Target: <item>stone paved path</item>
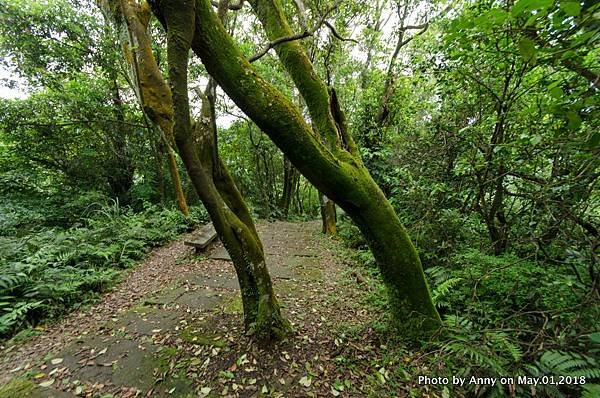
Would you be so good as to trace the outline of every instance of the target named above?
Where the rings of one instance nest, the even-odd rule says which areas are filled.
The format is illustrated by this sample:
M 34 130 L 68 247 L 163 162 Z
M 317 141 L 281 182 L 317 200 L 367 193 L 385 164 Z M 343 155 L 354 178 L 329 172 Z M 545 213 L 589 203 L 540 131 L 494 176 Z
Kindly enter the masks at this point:
M 180 334 L 185 331 L 190 319 L 203 319 L 204 314 L 228 307 L 235 303 L 239 288 L 233 269 L 219 242 L 200 258 L 194 256 L 191 249 L 184 248 L 180 241 L 155 251 L 145 263 L 139 265 L 121 285 L 89 310 L 70 315 L 66 320 L 21 344 L 5 347 L 0 357 L 3 383 L 23 373 L 33 382 L 21 387 L 31 387 L 30 395 L 44 397 L 68 397 L 84 395 L 93 389 L 119 391 L 118 396 L 139 396 L 141 390 L 145 395 L 159 397 L 192 395 L 193 389 L 187 380 L 170 376 L 168 380 L 161 380 L 160 376 L 168 365 L 170 353 L 157 340 L 160 336 Z M 276 288 L 281 281 L 292 282 L 297 279 L 319 279 L 323 275 L 313 266 L 318 259 L 310 238 L 319 227 L 317 223 L 287 223 L 260 224 L 259 229 L 267 255 L 267 262 Z

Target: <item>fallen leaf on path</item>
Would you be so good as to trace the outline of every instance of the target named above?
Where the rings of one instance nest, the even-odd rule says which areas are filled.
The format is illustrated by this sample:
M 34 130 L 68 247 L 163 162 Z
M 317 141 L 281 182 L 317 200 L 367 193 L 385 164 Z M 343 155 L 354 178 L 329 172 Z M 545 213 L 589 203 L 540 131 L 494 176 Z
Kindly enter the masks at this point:
M 305 387 L 310 387 L 310 386 L 312 382 L 312 378 L 311 378 L 307 376 L 303 376 L 299 381 L 299 384 Z
M 45 388 L 50 387 L 53 383 L 54 385 L 55 379 L 50 379 L 50 380 L 40 383 L 39 382 L 39 386 Z

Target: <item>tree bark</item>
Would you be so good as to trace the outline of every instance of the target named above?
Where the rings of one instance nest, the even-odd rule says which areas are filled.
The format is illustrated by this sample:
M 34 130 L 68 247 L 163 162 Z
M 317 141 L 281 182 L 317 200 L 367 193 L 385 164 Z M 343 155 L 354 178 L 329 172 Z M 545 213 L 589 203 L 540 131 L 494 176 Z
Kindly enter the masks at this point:
M 334 90 L 328 90 L 316 75 L 300 44 L 293 42 L 283 43 L 275 48 L 284 66 L 293 78 L 307 104 L 316 132 L 308 125 L 295 105 L 255 71 L 228 34 L 213 11 L 209 0 L 196 0 L 195 31 L 192 42 L 192 49 L 201 59 L 207 70 L 231 98 L 275 143 L 289 158 L 299 171 L 321 191 L 336 202 L 357 224 L 369 243 L 388 289 L 392 312 L 407 335 L 429 335 L 441 326 L 440 318 L 433 304 L 417 253 L 393 209 L 362 163 L 355 145 L 349 134 Z M 258 12 L 271 40 L 291 31 L 284 21 L 279 2 L 271 1 L 266 4 L 259 2 L 265 8 Z M 153 8 L 159 19 L 165 20 L 155 0 Z M 270 24 L 279 25 L 270 29 Z M 282 23 L 288 30 L 281 28 Z M 280 7 L 273 10 L 273 5 Z
M 288 158 L 284 155 L 283 165 L 284 169 L 283 184 L 283 188 L 281 197 L 279 201 L 279 206 L 281 214 L 282 219 L 287 220 L 289 216 L 290 208 L 295 191 L 298 184 L 298 173 Z
M 337 232 L 337 228 L 336 224 L 337 218 L 336 214 L 335 203 L 330 199 L 326 195 L 319 193 L 319 195 L 321 206 L 322 230 L 322 233 L 328 235 L 335 235 Z
M 140 62 L 131 62 L 136 68 L 136 73 L 145 112 L 165 131 L 165 136 L 173 136 L 193 186 L 207 210 L 218 234 L 231 257 L 238 277 L 244 310 L 244 320 L 247 331 L 262 343 L 283 338 L 290 330 L 290 325 L 282 316 L 274 294 L 271 281 L 265 261 L 263 248 L 248 210 L 223 163 L 217 158 L 214 116 L 214 108 L 207 108 L 207 104 L 203 103 L 202 118 L 192 126 L 189 107 L 187 82 L 188 54 L 194 30 L 194 0 L 177 0 L 160 4 L 161 20 L 167 32 L 168 67 L 171 89 L 167 85 L 152 54 L 144 23 L 144 6 L 128 0 L 121 0 L 108 5 L 111 13 L 122 12 L 126 17 L 129 33 L 135 39 L 136 51 L 129 56 L 139 57 Z M 119 20 L 122 15 L 117 14 L 115 20 Z
M 189 211 L 183 190 L 180 176 L 176 160 L 175 154 L 173 150 L 170 145 L 167 145 L 167 154 L 172 183 L 175 191 L 177 203 L 180 210 L 186 217 L 189 216 Z

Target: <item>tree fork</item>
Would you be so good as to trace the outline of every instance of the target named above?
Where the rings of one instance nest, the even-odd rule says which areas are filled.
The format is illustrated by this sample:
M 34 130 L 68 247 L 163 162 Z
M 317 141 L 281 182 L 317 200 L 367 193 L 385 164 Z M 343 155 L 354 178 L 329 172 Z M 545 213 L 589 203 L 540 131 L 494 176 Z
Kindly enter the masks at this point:
M 355 150 L 352 144 L 347 151 L 324 143 L 306 122 L 296 106 L 254 70 L 228 34 L 213 11 L 208 0 L 196 0 L 195 33 L 192 42 L 192 49 L 201 59 L 207 70 L 237 105 L 267 134 L 309 181 L 344 209 L 357 224 L 368 241 L 380 268 L 389 293 L 395 318 L 407 333 L 430 335 L 441 326 L 441 321 L 432 301 L 417 253 L 393 209 L 358 157 L 353 154 Z M 325 92 L 327 111 L 330 115 L 329 93 Z M 325 129 L 335 126 L 335 122 L 325 122 Z M 154 7 L 160 20 L 160 9 Z M 319 102 L 323 97 L 319 90 Z M 316 106 L 311 105 L 315 111 L 319 112 Z
M 240 283 L 244 308 L 246 328 L 261 342 L 282 339 L 289 331 L 290 325 L 282 316 L 274 292 L 264 257 L 264 252 L 253 230 L 240 220 L 232 210 L 228 207 L 200 159 L 196 146 L 193 142 L 193 132 L 191 123 L 187 87 L 187 73 L 188 54 L 194 31 L 194 3 L 190 0 L 178 0 L 162 4 L 163 15 L 167 30 L 167 43 L 168 65 L 173 101 L 175 139 L 189 174 L 202 201 L 208 210 L 214 225 L 226 248 L 231 255 Z
M 133 68 L 134 79 L 144 111 L 165 133 L 169 137 L 173 137 L 192 183 L 201 200 L 206 207 L 220 237 L 231 256 L 239 280 L 244 310 L 244 320 L 247 330 L 254 332 L 256 339 L 262 342 L 283 338 L 290 331 L 290 324 L 281 316 L 264 259 L 264 254 L 258 235 L 242 198 L 223 164 L 216 175 L 221 187 L 217 188 L 213 175 L 214 169 L 210 161 L 205 165 L 202 161 L 203 150 L 196 145 L 189 115 L 189 104 L 187 94 L 187 65 L 190 39 L 194 32 L 193 2 L 187 1 L 171 2 L 165 7 L 169 18 L 162 17 L 161 21 L 165 26 L 168 18 L 171 29 L 167 29 L 169 70 L 174 96 L 167 85 L 154 58 L 146 31 L 149 10 L 148 3 L 125 0 L 101 1 L 101 6 L 125 34 L 121 38 L 126 57 Z

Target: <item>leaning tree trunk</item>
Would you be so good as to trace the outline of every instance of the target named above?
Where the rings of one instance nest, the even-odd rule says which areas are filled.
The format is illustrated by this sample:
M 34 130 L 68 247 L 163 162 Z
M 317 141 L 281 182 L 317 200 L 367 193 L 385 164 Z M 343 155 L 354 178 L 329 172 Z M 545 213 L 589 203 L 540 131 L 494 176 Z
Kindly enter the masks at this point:
M 159 71 L 148 70 L 145 59 L 153 57 L 150 41 L 145 32 L 151 15 L 148 5 L 129 0 L 97 0 L 99 7 L 104 11 L 106 16 L 115 23 L 123 49 L 128 68 L 128 81 L 132 87 L 138 100 L 142 106 L 147 127 L 149 131 L 157 125 L 160 130 L 160 138 L 165 144 L 171 178 L 179 209 L 187 217 L 189 213 L 189 209 L 185 198 L 177 165 L 175 154 L 172 148 L 173 143 L 172 130 L 170 119 L 172 112 L 159 102 L 152 102 L 152 96 L 147 94 L 152 91 L 152 85 L 161 78 Z
M 392 311 L 398 323 L 408 335 L 422 334 L 429 335 L 440 327 L 441 321 L 433 304 L 418 255 L 393 209 L 362 163 L 356 146 L 349 133 L 334 90 L 330 90 L 320 81 L 300 44 L 292 41 L 275 46 L 281 61 L 305 99 L 316 131 L 308 125 L 297 107 L 255 71 L 229 35 L 213 11 L 210 0 L 197 0 L 188 6 L 195 9 L 196 15 L 192 43 L 192 49 L 201 59 L 207 70 L 236 104 L 264 131 L 312 184 L 337 203 L 357 224 L 369 243 L 388 289 Z M 264 2 L 251 1 L 271 40 L 291 33 L 278 0 Z M 157 17 L 164 21 L 163 11 L 157 1 L 152 1 Z
M 240 284 L 247 328 L 261 341 L 281 339 L 287 333 L 289 326 L 281 315 L 266 264 L 263 249 L 246 207 L 240 208 L 241 197 L 236 189 L 232 190 L 233 183 L 229 175 L 223 172 L 224 168 L 222 162 L 213 165 L 208 162 L 213 156 L 214 150 L 203 160 L 200 153 L 199 139 L 207 143 L 214 133 L 209 129 L 197 129 L 203 132 L 203 137 L 198 134 L 194 135 L 190 118 L 188 95 L 188 55 L 194 33 L 194 25 L 195 13 L 188 0 L 174 0 L 162 5 L 167 34 L 168 71 L 173 98 L 174 120 L 174 134 L 176 143 L 189 175 L 198 194 L 208 211 L 218 234 L 232 258 Z M 226 187 L 220 191 L 226 193 L 226 201 L 221 195 L 212 177 L 207 171 L 219 167 L 219 172 L 222 177 L 218 182 Z M 250 228 L 236 215 L 235 210 L 240 211 L 250 224 Z
M 172 1 L 162 7 L 162 21 L 167 31 L 168 66 L 171 90 L 167 85 L 154 58 L 146 31 L 149 15 L 146 2 L 140 4 L 132 0 L 116 0 L 103 5 L 117 23 L 128 31 L 129 39 L 123 40 L 126 56 L 134 70 L 144 111 L 165 133 L 167 137 L 173 136 L 193 186 L 207 210 L 218 234 L 231 257 L 238 277 L 243 302 L 245 327 L 258 341 L 265 342 L 282 338 L 290 331 L 290 325 L 281 315 L 266 265 L 263 248 L 248 210 L 223 163 L 219 159 L 216 150 L 215 132 L 203 124 L 210 110 L 203 103 L 202 118 L 192 127 L 187 90 L 188 54 L 194 30 L 194 20 L 193 3 L 183 0 Z M 213 118 L 208 117 L 210 126 L 216 128 Z
M 185 217 L 189 216 L 189 211 L 183 190 L 180 176 L 176 160 L 175 154 L 171 146 L 167 144 L 167 154 L 172 183 L 175 191 L 177 203 L 179 208 Z

